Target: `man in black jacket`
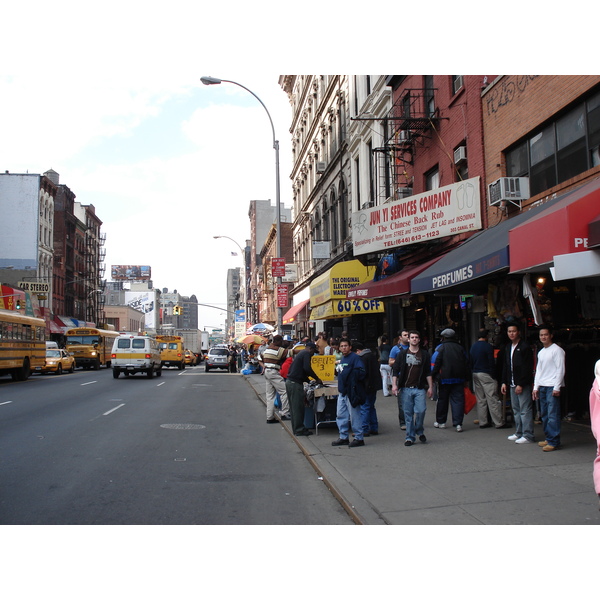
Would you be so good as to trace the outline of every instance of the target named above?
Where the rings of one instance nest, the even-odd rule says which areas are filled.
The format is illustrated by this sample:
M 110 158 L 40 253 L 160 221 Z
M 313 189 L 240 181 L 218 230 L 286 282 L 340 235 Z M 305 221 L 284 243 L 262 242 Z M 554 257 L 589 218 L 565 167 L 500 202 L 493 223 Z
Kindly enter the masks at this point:
M 448 408 L 450 404 L 452 415 L 452 423 L 458 433 L 463 431 L 462 427 L 464 416 L 465 395 L 464 390 L 465 384 L 469 377 L 468 357 L 465 350 L 455 339 L 455 331 L 448 328 L 441 331 L 442 343 L 438 351 L 432 373 L 433 378 L 439 377 L 439 395 L 436 407 L 436 420 L 433 427 L 445 428 L 448 414 Z
M 511 324 L 506 331 L 511 343 L 505 348 L 501 392 L 505 395 L 510 388 L 511 405 L 516 431 L 508 439 L 519 444 L 530 443 L 534 441 L 534 432 L 532 390 L 534 377 L 533 358 L 533 353 L 530 346 L 522 339 L 517 325 Z
M 363 426 L 363 436 L 367 437 L 378 434 L 378 421 L 375 406 L 377 391 L 383 389 L 379 360 L 374 352 L 359 342 L 354 342 L 353 347 L 362 360 L 366 373 L 365 377 L 366 399 L 365 403 L 361 405 L 361 409 Z
M 398 398 L 402 402 L 406 423 L 406 437 L 405 446 L 412 446 L 416 440 L 417 435 L 423 444 L 427 441 L 424 432 L 424 422 L 426 410 L 426 398 L 432 396 L 431 358 L 428 351 L 420 346 L 420 333 L 412 329 L 409 333 L 409 347 L 398 354 L 392 368 L 392 379 L 393 383 L 392 392 L 395 395 L 399 393 Z

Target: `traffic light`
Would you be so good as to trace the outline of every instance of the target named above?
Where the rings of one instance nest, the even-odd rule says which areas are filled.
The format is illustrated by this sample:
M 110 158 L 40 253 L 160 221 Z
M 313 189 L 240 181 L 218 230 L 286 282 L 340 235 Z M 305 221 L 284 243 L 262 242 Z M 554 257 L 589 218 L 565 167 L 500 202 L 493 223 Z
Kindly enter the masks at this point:
M 173 307 L 173 315 L 181 315 L 182 313 L 182 307 L 177 305 Z
M 21 306 L 21 302 L 20 299 L 16 299 L 16 309 L 19 310 L 20 310 Z

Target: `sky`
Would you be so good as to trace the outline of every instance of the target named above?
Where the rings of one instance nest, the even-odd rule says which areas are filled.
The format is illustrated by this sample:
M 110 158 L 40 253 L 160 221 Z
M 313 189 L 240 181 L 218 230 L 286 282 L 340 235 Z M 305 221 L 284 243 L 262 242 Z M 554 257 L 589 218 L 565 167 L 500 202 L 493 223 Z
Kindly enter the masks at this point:
M 596 25 L 584 3 L 574 0 L 558 19 L 552 9 L 541 12 L 538 5 L 508 0 L 500 5 L 467 0 L 460 5 L 432 2 L 406 19 L 408 3 L 386 1 L 371 5 L 305 0 L 302 4 L 271 1 L 212 3 L 185 0 L 157 1 L 107 0 L 96 3 L 31 0 L 4 4 L 0 24 L 0 171 L 40 173 L 53 168 L 82 204 L 93 204 L 106 232 L 106 274 L 112 264 L 150 264 L 154 286 L 197 296 L 199 303 L 226 306 L 226 269 L 241 266 L 241 256 L 232 256 L 250 235 L 248 212 L 250 199 L 275 199 L 275 160 L 270 123 L 264 109 L 252 95 L 235 85 L 203 86 L 199 78 L 206 75 L 234 81 L 252 90 L 267 105 L 280 144 L 281 202 L 291 208 L 290 105 L 278 82 L 280 74 L 299 73 L 573 73 L 594 73 Z M 221 327 L 226 319 L 224 311 L 199 306 L 199 327 Z M 285 572 L 283 553 L 278 557 L 269 550 L 259 553 L 258 582 L 263 582 L 268 560 Z M 223 563 L 230 566 L 232 548 L 224 537 Z M 309 563 L 315 556 L 313 547 L 305 547 Z M 36 548 L 52 553 L 51 541 Z M 236 240 L 213 239 L 218 234 Z M 250 559 L 240 552 L 240 563 Z

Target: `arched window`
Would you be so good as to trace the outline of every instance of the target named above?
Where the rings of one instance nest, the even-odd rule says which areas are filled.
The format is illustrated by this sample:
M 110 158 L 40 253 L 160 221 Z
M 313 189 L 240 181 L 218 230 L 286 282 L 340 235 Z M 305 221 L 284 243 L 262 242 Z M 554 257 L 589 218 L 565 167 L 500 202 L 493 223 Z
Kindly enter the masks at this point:
M 322 234 L 321 241 L 325 241 L 330 240 L 330 231 L 329 216 L 329 212 L 327 203 L 326 199 L 323 200 L 322 211 L 323 216 L 322 221 Z
M 339 242 L 339 230 L 338 215 L 337 213 L 338 209 L 338 205 L 335 194 L 335 190 L 332 190 L 330 198 L 330 230 L 331 250 L 333 251 L 337 246 Z
M 343 179 L 340 183 L 338 210 L 340 228 L 340 243 L 348 239 L 350 224 L 348 216 L 348 195 L 345 181 Z

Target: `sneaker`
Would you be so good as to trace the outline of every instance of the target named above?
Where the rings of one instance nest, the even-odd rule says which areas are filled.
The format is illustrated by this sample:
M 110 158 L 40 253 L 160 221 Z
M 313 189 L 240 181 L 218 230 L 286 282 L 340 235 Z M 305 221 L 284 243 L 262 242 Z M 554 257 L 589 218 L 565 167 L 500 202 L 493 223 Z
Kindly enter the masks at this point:
M 548 445 L 549 445 L 547 441 L 540 441 L 539 443 L 538 441 L 538 446 L 543 447 L 547 446 Z
M 513 434 L 509 436 L 508 437 L 507 439 L 511 441 L 516 441 L 516 440 L 520 439 L 520 435 L 519 437 L 517 434 Z
M 413 445 L 413 441 L 410 440 L 406 440 L 404 444 L 404 445 L 408 447 L 408 446 L 412 446 Z
M 406 425 L 404 424 L 400 426 L 401 430 L 406 430 Z
M 515 443 L 520 444 L 532 443 L 530 442 L 532 441 L 524 437 L 520 437 L 519 439 L 515 440 Z
M 446 427 L 445 423 L 442 423 L 434 422 L 434 427 L 437 428 L 446 428 Z
M 349 440 L 346 438 L 338 438 L 338 439 L 332 442 L 332 446 L 336 446 L 349 445 Z
M 353 439 L 348 445 L 350 446 L 348 447 L 353 447 L 364 446 L 365 444 L 364 440 Z
M 272 424 L 280 422 L 275 418 L 271 418 L 273 419 L 267 419 L 265 423 Z
M 558 449 L 558 446 L 553 446 L 549 444 L 547 444 L 541 449 L 545 452 L 549 452 Z
M 427 441 L 427 439 L 425 435 L 423 434 L 419 436 L 419 439 L 421 443 L 426 443 Z
M 458 432 L 462 432 L 463 430 L 462 426 L 461 425 L 457 425 L 456 427 L 456 431 Z

